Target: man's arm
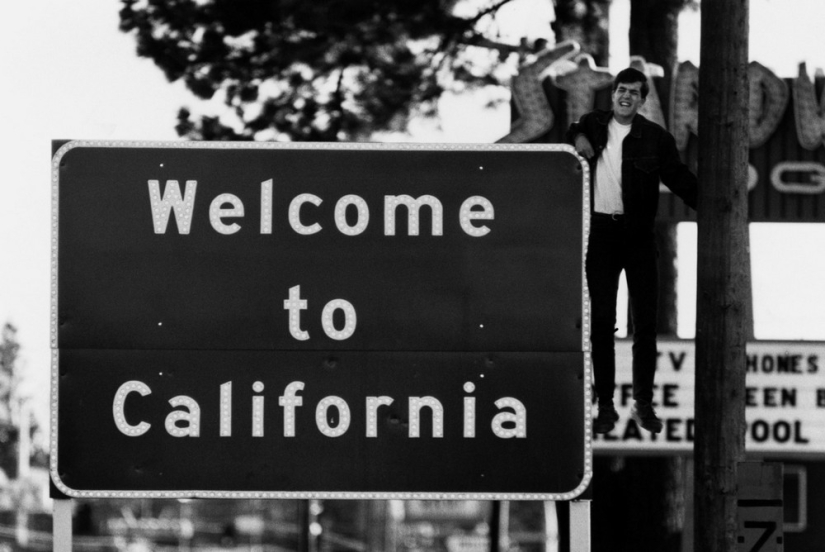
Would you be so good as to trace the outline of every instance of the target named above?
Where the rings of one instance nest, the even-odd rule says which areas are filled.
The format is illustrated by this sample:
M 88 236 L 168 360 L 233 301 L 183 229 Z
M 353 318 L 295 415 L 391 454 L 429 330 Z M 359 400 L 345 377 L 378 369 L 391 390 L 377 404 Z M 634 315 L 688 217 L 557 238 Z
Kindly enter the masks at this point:
M 571 124 L 566 134 L 565 138 L 567 142 L 575 147 L 576 151 L 586 159 L 590 159 L 594 156 L 595 152 L 586 131 L 586 114 L 579 121 Z
M 698 182 L 696 177 L 681 160 L 673 137 L 669 132 L 664 131 L 660 140 L 659 148 L 660 162 L 660 176 L 662 181 L 669 189 L 683 200 L 687 205 L 695 210 L 697 206 L 698 194 Z
M 589 160 L 593 157 L 595 153 L 591 143 L 588 139 L 585 134 L 578 134 L 574 141 L 574 146 L 577 152 L 586 159 Z

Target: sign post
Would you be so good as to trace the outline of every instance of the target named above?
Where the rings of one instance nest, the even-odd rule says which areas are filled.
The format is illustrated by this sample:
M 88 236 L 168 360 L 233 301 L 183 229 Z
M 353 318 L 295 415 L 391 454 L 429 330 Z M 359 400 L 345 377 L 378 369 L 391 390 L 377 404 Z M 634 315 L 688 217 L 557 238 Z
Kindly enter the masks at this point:
M 53 508 L 53 552 L 71 552 L 72 548 L 72 538 L 73 534 L 72 525 L 72 503 L 71 499 L 65 498 L 55 498 Z
M 583 274 L 587 169 L 569 146 L 390 145 L 67 142 L 54 155 L 52 478 L 58 490 L 71 497 L 280 498 L 571 500 L 582 495 L 592 478 L 589 399 L 588 316 Z

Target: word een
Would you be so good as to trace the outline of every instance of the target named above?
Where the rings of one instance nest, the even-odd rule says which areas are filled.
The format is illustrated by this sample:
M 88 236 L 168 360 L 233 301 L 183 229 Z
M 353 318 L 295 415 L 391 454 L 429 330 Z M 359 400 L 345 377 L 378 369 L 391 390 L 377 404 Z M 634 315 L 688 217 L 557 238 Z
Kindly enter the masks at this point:
M 193 216 L 198 180 L 187 180 L 182 194 L 178 180 L 167 180 L 162 194 L 159 180 L 148 180 L 148 186 L 155 234 L 165 234 L 170 216 L 174 212 L 179 234 L 189 234 Z M 431 212 L 431 236 L 443 236 L 443 206 L 439 199 L 431 195 L 424 195 L 414 199 L 408 195 L 385 195 L 384 200 L 384 235 L 393 237 L 396 233 L 396 212 L 399 206 L 406 206 L 408 235 L 419 236 L 420 210 L 425 204 Z M 370 210 L 366 201 L 358 195 L 351 194 L 341 197 L 336 203 L 333 222 L 340 233 L 350 236 L 357 236 L 366 230 L 370 220 Z M 245 217 L 245 208 L 242 200 L 233 194 L 223 193 L 213 199 L 209 209 L 209 218 L 212 229 L 221 234 L 230 235 L 240 231 L 241 225 L 236 222 L 226 223 L 224 219 Z M 493 220 L 495 215 L 492 203 L 482 196 L 472 196 L 464 201 L 459 210 L 459 221 L 462 229 L 468 236 L 479 237 L 487 235 L 491 230 L 487 225 L 475 226 L 473 220 Z M 292 198 L 288 208 L 288 220 L 293 230 L 300 235 L 313 235 L 324 229 L 317 221 L 306 225 L 302 219 L 302 208 L 308 204 L 318 207 L 324 200 L 314 194 L 304 193 Z M 272 234 L 273 208 L 273 179 L 260 183 L 260 234 Z M 350 210 L 355 217 L 347 216 Z
M 174 437 L 199 437 L 201 428 L 201 410 L 197 401 L 190 396 L 180 395 L 168 400 L 170 406 L 181 409 L 172 410 L 166 417 L 164 424 L 167 433 Z M 348 403 L 339 396 L 327 396 L 319 401 L 315 410 L 315 425 L 323 435 L 334 438 L 344 435 L 351 427 L 352 417 Z M 522 402 L 512 397 L 503 397 L 493 402 L 500 411 L 493 417 L 490 425 L 494 435 L 500 438 L 526 438 L 527 409 Z M 115 394 L 112 406 L 114 423 L 120 432 L 129 437 L 138 437 L 148 432 L 153 425 L 145 421 L 134 424 L 128 423 L 125 411 L 126 402 L 130 395 L 137 394 L 144 397 L 152 393 L 150 387 L 141 381 L 133 380 L 121 385 Z M 444 435 L 444 407 L 439 400 L 431 396 L 408 397 L 409 426 L 408 435 L 411 439 L 421 437 L 421 413 L 424 408 L 430 409 L 432 424 L 432 437 L 441 439 Z M 297 394 L 305 388 L 304 382 L 294 381 L 286 386 L 283 394 L 278 399 L 279 406 L 283 408 L 283 437 L 296 437 L 296 408 L 303 406 L 303 397 Z M 219 420 L 219 436 L 231 437 L 233 429 L 232 407 L 233 385 L 231 381 L 220 385 Z M 365 434 L 369 438 L 378 437 L 378 412 L 380 408 L 391 405 L 395 400 L 388 396 L 368 396 L 366 400 Z M 251 386 L 255 394 L 252 398 L 252 419 L 251 436 L 264 437 L 264 425 L 265 397 L 258 394 L 264 392 L 264 383 L 257 381 Z M 463 399 L 463 437 L 473 439 L 476 435 L 476 398 L 468 396 Z M 468 395 L 476 389 L 472 382 L 466 382 L 462 387 Z M 333 426 L 330 411 L 333 407 L 338 412 Z
M 745 407 L 764 407 L 775 408 L 782 407 L 795 408 L 797 404 L 797 389 L 792 387 L 767 387 L 745 386 Z M 665 383 L 662 385 L 654 384 L 653 389 L 654 394 L 652 403 L 654 407 L 677 408 L 681 406 L 679 401 L 680 385 L 676 383 Z M 619 395 L 619 404 L 623 407 L 629 407 L 633 399 L 633 385 L 628 383 L 617 384 Z M 825 407 L 825 389 L 816 389 L 816 396 L 817 407 Z

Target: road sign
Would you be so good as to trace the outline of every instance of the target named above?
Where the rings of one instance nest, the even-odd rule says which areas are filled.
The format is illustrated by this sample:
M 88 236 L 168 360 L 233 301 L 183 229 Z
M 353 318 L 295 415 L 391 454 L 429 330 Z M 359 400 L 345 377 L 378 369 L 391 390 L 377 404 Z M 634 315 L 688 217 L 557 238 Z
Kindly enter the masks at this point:
M 784 550 L 783 520 L 783 463 L 740 462 L 738 466 L 737 490 L 737 510 L 736 514 L 737 530 L 737 550 L 743 552 L 780 552 Z
M 129 496 L 561 499 L 580 495 L 590 479 L 586 303 L 582 291 L 587 169 L 569 146 L 526 146 L 68 142 L 53 158 L 54 214 L 53 400 L 52 475 L 58 489 L 71 496 Z

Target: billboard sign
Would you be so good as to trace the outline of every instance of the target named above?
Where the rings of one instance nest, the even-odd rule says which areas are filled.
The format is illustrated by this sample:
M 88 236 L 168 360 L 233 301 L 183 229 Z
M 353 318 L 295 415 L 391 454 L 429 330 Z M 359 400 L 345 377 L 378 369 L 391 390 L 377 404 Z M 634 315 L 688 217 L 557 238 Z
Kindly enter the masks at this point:
M 747 344 L 747 354 L 745 399 L 747 428 L 746 435 L 746 451 L 760 455 L 791 456 L 825 455 L 825 384 L 821 375 L 825 366 L 825 342 L 755 341 Z M 610 433 L 594 436 L 595 452 L 692 453 L 695 434 L 694 419 L 695 361 L 694 342 L 685 340 L 658 340 L 658 359 L 654 403 L 664 424 L 663 431 L 657 435 L 640 430 L 629 416 L 632 403 L 632 343 L 628 340 L 619 340 L 616 347 L 617 371 L 616 407 L 622 419 Z
M 586 300 L 583 291 L 583 254 L 587 220 L 587 170 L 570 146 L 521 146 L 324 144 L 67 142 L 54 153 L 52 174 L 54 195 L 52 475 L 58 489 L 71 496 L 177 496 L 289 498 L 574 498 L 586 488 L 590 475 Z

